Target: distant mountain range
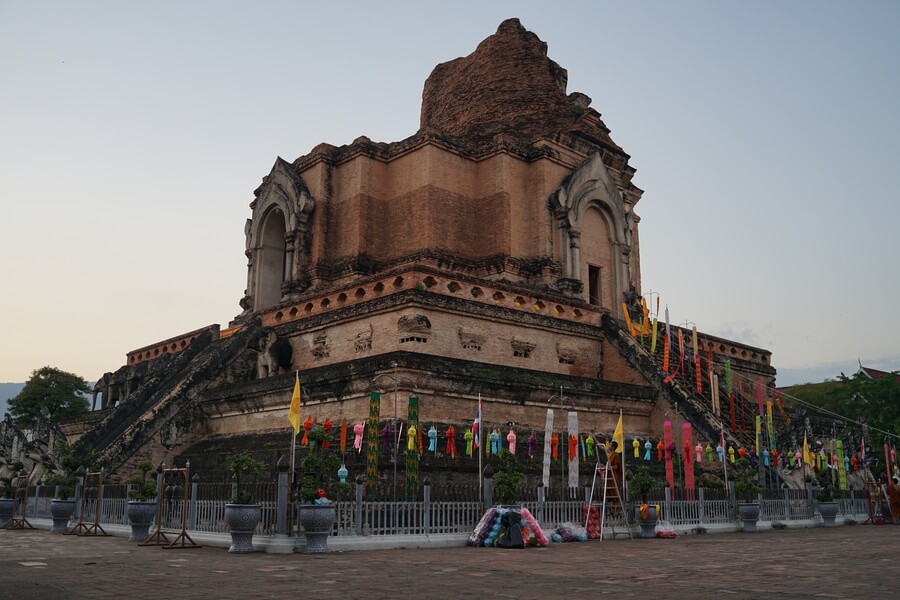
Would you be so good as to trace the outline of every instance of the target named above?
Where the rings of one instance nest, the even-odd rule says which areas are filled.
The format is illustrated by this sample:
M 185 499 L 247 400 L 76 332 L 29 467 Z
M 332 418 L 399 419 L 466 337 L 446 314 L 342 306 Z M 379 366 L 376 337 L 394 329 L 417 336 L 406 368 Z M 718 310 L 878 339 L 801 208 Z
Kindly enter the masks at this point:
M 3 415 L 8 410 L 7 405 L 8 407 L 7 401 L 11 398 L 17 396 L 24 387 L 25 383 L 0 383 L 0 419 Z

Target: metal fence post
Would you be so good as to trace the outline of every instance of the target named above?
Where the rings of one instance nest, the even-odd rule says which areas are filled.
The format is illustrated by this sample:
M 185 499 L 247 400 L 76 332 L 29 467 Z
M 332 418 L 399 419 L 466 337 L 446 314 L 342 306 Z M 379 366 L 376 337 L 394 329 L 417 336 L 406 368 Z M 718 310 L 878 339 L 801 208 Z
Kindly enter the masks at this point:
M 493 506 L 493 479 L 492 481 L 493 473 L 493 469 L 489 464 L 484 468 L 483 475 L 484 482 L 483 487 L 483 508 L 486 510 Z
M 162 527 L 163 523 L 164 501 L 163 497 L 164 483 L 163 471 L 165 470 L 166 466 L 165 462 L 160 462 L 156 470 L 157 473 L 156 477 L 157 481 L 157 500 L 159 504 L 156 515 L 154 515 L 154 521 L 157 528 Z
M 671 504 L 672 496 L 671 489 L 667 485 L 664 490 L 664 514 L 667 519 L 671 520 L 673 515 L 671 513 Z
M 537 510 L 538 514 L 537 518 L 539 523 L 544 522 L 545 503 L 546 497 L 546 491 L 542 481 L 538 483 L 537 493 L 538 501 Z
M 807 505 L 806 518 L 812 518 L 814 515 L 814 503 L 813 490 L 811 481 L 806 481 Z
M 430 534 L 431 490 L 431 484 L 430 480 L 427 476 L 423 482 L 423 512 L 423 529 L 425 534 Z
M 288 486 L 288 472 L 290 467 L 284 456 L 281 456 L 276 464 L 277 474 L 277 486 L 276 523 L 276 535 L 287 535 L 288 529 L 287 524 L 289 487 Z
M 189 512 L 189 520 L 188 529 L 193 530 L 197 530 L 198 516 L 198 504 L 199 482 L 199 476 L 196 472 L 191 479 L 191 487 L 189 503 L 190 503 Z
M 361 536 L 363 531 L 363 498 L 366 486 L 366 478 L 362 475 L 358 475 L 356 479 L 355 513 L 355 527 L 356 535 Z
M 705 520 L 705 507 L 704 488 L 699 486 L 698 491 L 698 513 L 699 523 L 703 524 Z
M 73 519 L 80 520 L 81 516 L 81 498 L 82 498 L 86 469 L 81 465 L 76 472 L 78 476 L 77 484 L 76 485 L 74 498 L 75 502 L 75 509 L 73 515 Z

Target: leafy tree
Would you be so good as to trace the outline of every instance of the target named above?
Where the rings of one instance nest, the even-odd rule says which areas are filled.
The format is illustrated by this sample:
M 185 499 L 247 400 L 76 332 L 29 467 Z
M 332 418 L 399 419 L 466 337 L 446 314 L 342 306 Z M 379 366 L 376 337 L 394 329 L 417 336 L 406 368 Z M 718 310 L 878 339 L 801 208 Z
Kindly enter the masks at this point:
M 20 393 L 9 401 L 9 411 L 18 427 L 28 429 L 34 427 L 40 417 L 42 409 L 46 408 L 52 422 L 57 423 L 69 418 L 80 416 L 88 412 L 88 401 L 83 395 L 91 390 L 85 380 L 80 376 L 47 366 L 33 372 Z
M 857 421 L 862 420 L 871 428 L 896 434 L 900 433 L 900 383 L 896 378 L 897 372 L 876 380 L 861 372 L 849 377 L 841 373 L 837 380 L 818 384 L 809 384 L 787 388 L 786 392 L 791 396 Z M 874 442 L 881 440 L 882 434 L 870 430 Z

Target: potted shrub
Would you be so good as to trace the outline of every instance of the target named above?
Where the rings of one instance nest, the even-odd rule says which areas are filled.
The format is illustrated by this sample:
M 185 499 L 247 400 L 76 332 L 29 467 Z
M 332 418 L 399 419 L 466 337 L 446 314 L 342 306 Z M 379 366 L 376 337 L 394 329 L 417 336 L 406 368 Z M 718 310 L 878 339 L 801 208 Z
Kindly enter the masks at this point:
M 126 511 L 132 530 L 129 541 L 143 542 L 149 538 L 149 530 L 157 513 L 157 482 L 147 477 L 152 468 L 152 464 L 148 459 L 137 464 L 140 474 L 133 477 L 127 481 L 131 486 L 128 492 L 128 501 Z
M 297 519 L 305 535 L 307 553 L 328 553 L 327 538 L 331 533 L 335 516 L 335 509 L 331 500 L 349 496 L 350 486 L 345 483 L 334 483 L 331 478 L 331 474 L 336 473 L 341 465 L 339 457 L 324 446 L 326 442 L 331 442 L 331 436 L 321 425 L 315 425 L 307 436 L 309 442 L 306 455 L 300 462 L 301 471 L 298 487 L 298 498 Z
M 758 483 L 758 473 L 756 468 L 751 465 L 748 459 L 742 458 L 735 462 L 735 494 L 738 504 L 738 515 L 742 523 L 742 532 L 753 533 L 757 531 L 756 525 L 758 520 L 760 511 L 759 496 L 762 490 Z
M 51 499 L 51 515 L 53 523 L 51 533 L 66 533 L 69 521 L 75 510 L 75 502 L 74 495 L 78 480 L 76 476 L 67 474 L 51 474 L 45 477 L 43 481 L 44 485 L 55 486 L 54 498 Z
M 838 511 L 838 502 L 834 500 L 833 489 L 830 482 L 826 476 L 823 480 L 823 485 L 816 495 L 818 510 L 822 517 L 825 527 L 836 527 L 835 519 Z
M 15 512 L 15 501 L 13 497 L 13 488 L 11 478 L 4 477 L 0 479 L 0 528 L 4 527 L 13 517 Z
M 495 504 L 503 505 L 515 505 L 517 499 L 518 487 L 521 482 L 525 478 L 524 474 L 516 469 L 516 457 L 508 451 L 504 449 L 498 455 L 500 461 L 501 469 L 493 475 L 493 491 L 495 495 Z
M 657 483 L 646 467 L 641 467 L 636 470 L 629 483 L 629 495 L 631 500 L 640 502 L 635 512 L 641 531 L 640 538 L 652 538 L 656 537 L 655 529 L 658 519 L 657 506 L 648 504 L 648 495 Z
M 246 553 L 253 552 L 252 539 L 256 528 L 261 518 L 261 507 L 248 487 L 248 479 L 252 479 L 251 485 L 255 484 L 260 476 L 266 475 L 267 465 L 263 462 L 255 459 L 245 450 L 234 454 L 229 458 L 228 465 L 229 471 L 232 475 L 233 491 L 231 502 L 226 504 L 225 511 L 225 520 L 230 530 L 232 542 L 228 552 L 235 553 Z

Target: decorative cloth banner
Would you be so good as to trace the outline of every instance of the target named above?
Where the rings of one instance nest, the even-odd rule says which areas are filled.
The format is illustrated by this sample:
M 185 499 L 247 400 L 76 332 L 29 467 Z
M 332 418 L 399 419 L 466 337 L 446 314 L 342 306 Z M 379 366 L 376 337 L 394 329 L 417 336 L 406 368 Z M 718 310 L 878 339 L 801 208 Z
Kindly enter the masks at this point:
M 668 307 L 666 304 L 665 311 L 665 334 L 664 341 L 663 364 L 663 372 L 669 372 L 669 362 L 671 333 Z
M 642 298 L 642 314 L 641 333 L 641 337 L 649 336 L 650 332 L 649 309 L 646 302 L 646 298 Z
M 448 428 L 446 432 L 446 447 L 445 452 L 451 459 L 455 459 L 457 455 L 457 449 L 456 445 L 455 438 L 456 431 L 452 424 Z
M 578 412 L 568 412 L 568 432 L 570 445 L 569 447 L 568 466 L 569 470 L 568 477 L 568 488 L 577 488 L 579 484 L 579 470 L 577 446 L 579 431 L 579 427 Z
M 843 450 L 843 444 L 841 440 L 837 440 L 835 443 L 836 447 L 836 452 L 838 459 L 838 473 L 839 489 L 843 490 L 847 490 L 847 471 L 845 462 L 845 458 Z
M 550 477 L 551 447 L 551 439 L 553 427 L 554 416 L 553 409 L 549 408 L 547 411 L 545 426 L 543 462 L 542 479 L 543 485 L 545 489 L 549 489 Z
M 699 353 L 695 353 L 694 357 L 695 361 L 696 390 L 698 394 L 703 394 L 702 380 L 701 363 L 701 359 Z
M 755 415 L 755 451 L 758 456 L 760 453 L 760 449 L 762 432 L 761 423 L 761 418 L 759 415 Z
M 632 443 L 633 451 L 634 458 L 639 459 L 640 457 L 640 443 L 638 439 L 634 438 Z
M 771 400 L 766 401 L 767 419 L 767 430 L 769 438 L 769 448 L 774 449 L 775 447 L 775 435 L 773 415 L 773 404 Z
M 674 489 L 674 476 L 672 451 L 674 447 L 672 436 L 672 426 L 671 421 L 667 420 L 664 423 L 665 460 L 665 466 L 666 478 L 669 485 L 670 489 Z
M 670 338 L 668 332 L 664 335 L 663 358 L 663 372 L 667 373 L 669 372 L 670 352 Z
M 342 454 L 346 452 L 347 432 L 348 426 L 346 418 L 342 418 L 340 426 L 340 449 Z
M 634 325 L 631 319 L 626 303 L 622 302 L 622 308 L 629 334 L 632 338 L 636 338 L 637 336 Z
M 435 453 L 437 449 L 437 439 L 438 433 L 433 424 L 428 431 L 429 444 L 428 449 L 431 453 Z
M 694 460 L 691 452 L 692 446 L 692 431 L 690 423 L 685 422 L 682 426 L 682 440 L 684 468 L 685 486 L 689 502 L 694 500 L 695 481 L 694 476 Z M 700 452 L 697 452 L 698 460 Z M 702 449 L 698 443 L 698 448 Z
M 508 450 L 510 454 L 515 455 L 516 453 L 516 443 L 517 437 L 515 431 L 512 429 L 510 429 L 507 435 Z
M 725 381 L 726 393 L 730 395 L 733 393 L 733 380 L 732 367 L 730 359 L 725 359 Z
M 534 431 L 532 431 L 527 441 L 527 451 L 529 458 L 533 458 L 536 453 L 537 441 L 537 437 Z
M 500 434 L 499 429 L 496 428 L 490 432 L 490 453 L 494 455 L 499 455 L 501 448 L 502 443 Z
M 686 373 L 684 369 L 684 359 L 685 353 L 683 332 L 680 328 L 678 332 L 679 344 L 679 369 L 684 377 Z
M 359 420 L 354 426 L 354 441 L 353 445 L 355 450 L 359 453 L 361 452 L 363 435 L 365 430 L 365 425 L 363 421 Z
M 657 338 L 658 320 L 654 317 L 652 320 L 652 326 L 651 343 L 650 352 L 655 354 L 657 342 Z
M 420 428 L 419 419 L 419 400 L 417 396 L 410 396 L 408 400 L 408 441 L 406 457 L 406 480 L 405 497 L 407 501 L 415 501 L 418 488 L 419 476 L 418 460 L 419 458 L 419 445 L 418 432 Z
M 712 398 L 712 405 L 713 411 L 716 416 L 720 416 L 721 410 L 720 411 L 719 388 L 719 382 L 717 374 L 713 374 L 712 379 L 712 390 L 711 394 Z
M 378 460 L 379 456 L 378 449 L 379 436 L 378 425 L 380 414 L 380 401 L 381 395 L 377 392 L 371 392 L 370 398 L 367 449 L 367 483 L 366 488 L 368 501 L 374 501 L 376 498 L 376 487 L 378 472 Z
M 303 424 L 304 434 L 301 440 L 301 445 L 306 446 L 309 444 L 308 436 L 312 429 L 314 423 L 311 416 L 307 416 Z
M 466 448 L 465 453 L 470 459 L 473 455 L 473 444 L 475 436 L 471 428 L 466 430 L 463 437 L 466 443 Z

